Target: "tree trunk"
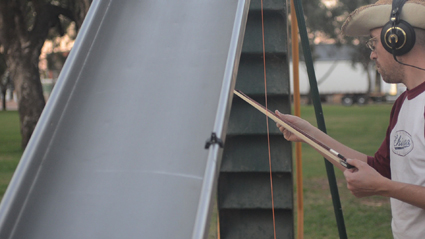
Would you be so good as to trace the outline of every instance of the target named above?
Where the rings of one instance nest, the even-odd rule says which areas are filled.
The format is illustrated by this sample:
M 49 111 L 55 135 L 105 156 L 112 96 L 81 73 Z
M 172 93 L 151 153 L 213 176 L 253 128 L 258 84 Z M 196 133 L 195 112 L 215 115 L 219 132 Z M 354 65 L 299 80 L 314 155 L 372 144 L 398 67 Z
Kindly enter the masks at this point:
M 6 108 L 6 89 L 5 91 L 2 87 L 2 110 L 4 111 L 8 110 Z
M 379 73 L 376 69 L 375 74 L 375 90 L 376 92 L 380 92 L 382 91 L 381 82 L 381 78 Z
M 49 33 L 50 29 L 55 28 L 61 34 L 63 34 L 63 30 L 59 16 L 63 16 L 71 20 L 76 22 L 78 29 L 80 27 L 91 3 L 91 0 L 76 0 L 68 2 L 69 8 L 64 8 L 54 3 L 58 1 L 38 1 L 16 0 L 0 0 L 0 42 L 3 46 L 5 53 L 7 66 L 9 70 L 17 92 L 18 100 L 18 105 L 21 125 L 22 143 L 22 147 L 25 148 L 30 138 L 45 105 L 45 100 L 43 94 L 38 65 L 42 47 Z
M 13 52 L 9 51 L 7 61 L 12 79 L 16 88 L 15 88 L 18 98 L 18 110 L 20 118 L 21 128 L 21 134 L 22 138 L 21 142 L 21 146 L 25 148 L 30 138 L 40 116 L 45 105 L 45 100 L 43 94 L 39 73 L 38 62 L 38 54 L 31 54 L 30 50 L 21 52 L 18 49 L 14 48 Z
M 368 86 L 367 93 L 371 93 L 372 91 L 372 79 L 369 71 L 367 70 L 366 69 L 367 78 Z

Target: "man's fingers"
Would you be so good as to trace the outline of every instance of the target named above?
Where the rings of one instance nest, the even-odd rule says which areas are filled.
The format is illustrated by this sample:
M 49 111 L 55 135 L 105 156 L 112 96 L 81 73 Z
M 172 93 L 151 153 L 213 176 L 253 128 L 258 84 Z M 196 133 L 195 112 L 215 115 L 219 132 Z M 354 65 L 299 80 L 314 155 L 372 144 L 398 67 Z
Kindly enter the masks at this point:
M 288 120 L 290 117 L 290 115 L 284 114 L 277 110 L 275 110 L 275 114 L 280 118 L 286 120 Z
M 277 110 L 275 110 L 275 114 L 277 114 L 279 116 L 283 115 Z
M 356 159 L 352 159 L 348 158 L 347 161 L 347 163 L 357 168 L 363 164 L 364 164 L 364 162 L 360 160 Z

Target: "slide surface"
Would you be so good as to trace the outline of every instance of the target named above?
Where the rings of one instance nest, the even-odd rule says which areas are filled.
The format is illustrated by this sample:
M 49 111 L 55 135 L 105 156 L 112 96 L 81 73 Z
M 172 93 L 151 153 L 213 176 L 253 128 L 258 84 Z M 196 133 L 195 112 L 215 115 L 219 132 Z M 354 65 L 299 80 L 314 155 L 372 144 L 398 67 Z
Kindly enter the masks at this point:
M 249 5 L 249 0 L 94 0 L 81 30 L 28 146 L 25 151 L 0 206 L 0 238 L 62 239 L 75 238 L 204 238 L 208 231 L 208 220 L 220 163 L 222 149 L 216 143 L 208 149 L 204 148 L 206 140 L 214 133 L 224 140 Z

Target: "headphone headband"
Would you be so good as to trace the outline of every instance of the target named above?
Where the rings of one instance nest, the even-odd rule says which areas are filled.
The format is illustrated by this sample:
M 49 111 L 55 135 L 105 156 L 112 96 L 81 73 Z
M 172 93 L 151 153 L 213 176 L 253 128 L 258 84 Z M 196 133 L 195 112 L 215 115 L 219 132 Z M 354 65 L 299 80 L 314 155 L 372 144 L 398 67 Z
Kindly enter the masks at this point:
M 407 0 L 393 0 L 392 4 L 392 8 L 391 12 L 390 21 L 392 21 L 398 24 L 400 20 L 400 15 L 402 11 L 402 9 Z

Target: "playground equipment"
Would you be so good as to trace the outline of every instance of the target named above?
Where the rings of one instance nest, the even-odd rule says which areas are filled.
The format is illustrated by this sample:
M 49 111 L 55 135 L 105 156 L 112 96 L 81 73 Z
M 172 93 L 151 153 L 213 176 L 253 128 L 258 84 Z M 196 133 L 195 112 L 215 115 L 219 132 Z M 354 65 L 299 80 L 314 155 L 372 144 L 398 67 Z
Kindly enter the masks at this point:
M 2 201 L 0 209 L 0 238 L 64 239 L 69 238 L 202 238 L 208 233 L 208 222 L 222 150 L 218 142 L 225 139 L 227 123 L 248 11 L 249 0 L 170 1 L 166 0 L 101 0 L 93 2 L 73 48 Z M 206 139 L 212 139 L 209 149 L 204 149 Z

